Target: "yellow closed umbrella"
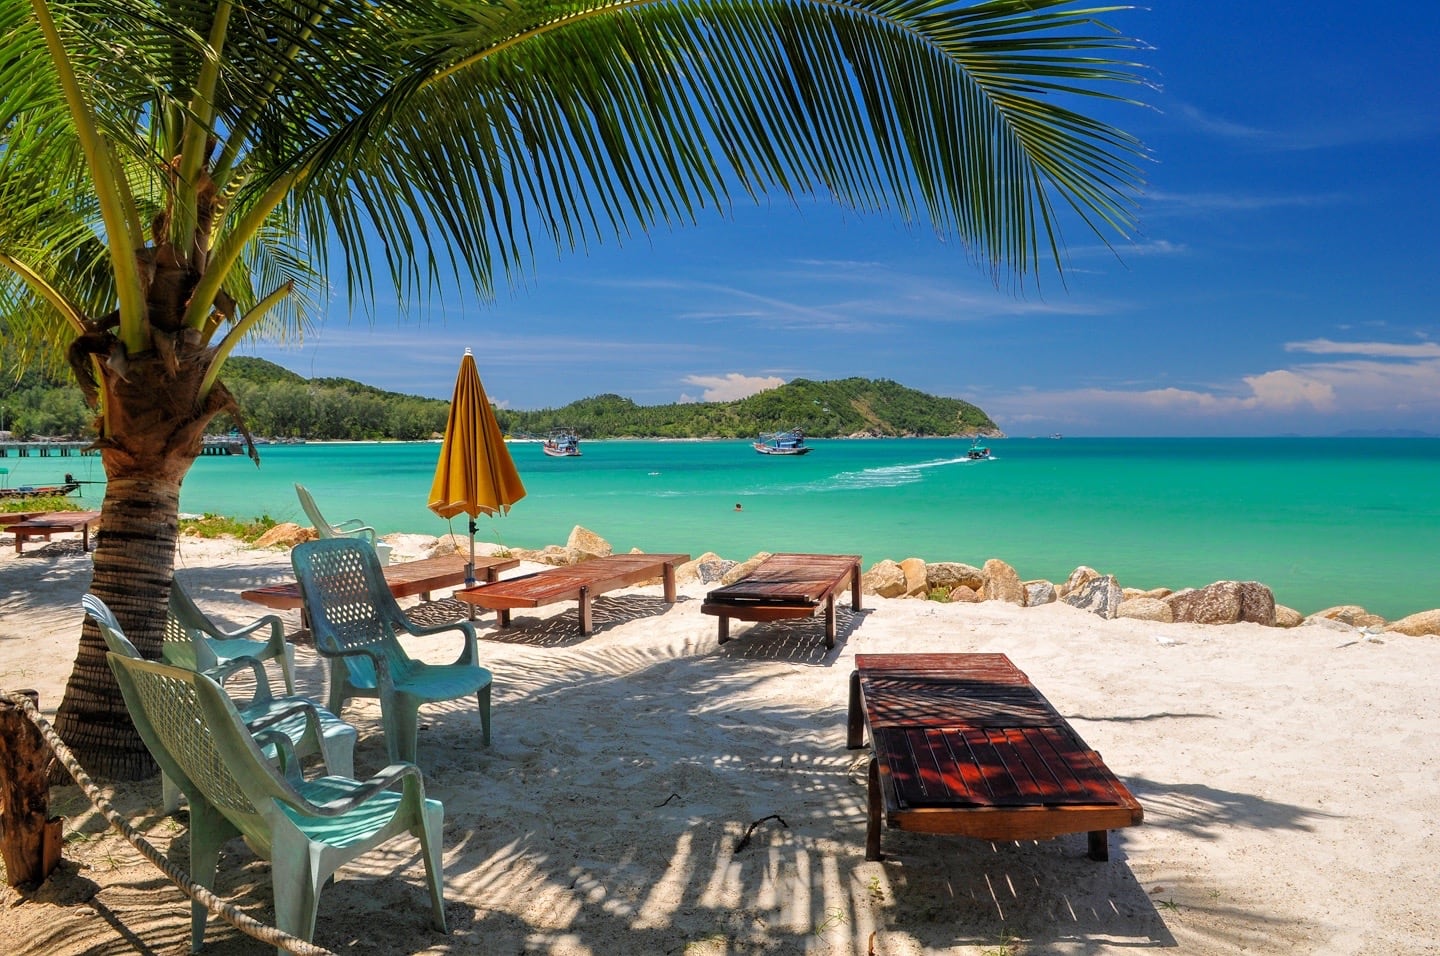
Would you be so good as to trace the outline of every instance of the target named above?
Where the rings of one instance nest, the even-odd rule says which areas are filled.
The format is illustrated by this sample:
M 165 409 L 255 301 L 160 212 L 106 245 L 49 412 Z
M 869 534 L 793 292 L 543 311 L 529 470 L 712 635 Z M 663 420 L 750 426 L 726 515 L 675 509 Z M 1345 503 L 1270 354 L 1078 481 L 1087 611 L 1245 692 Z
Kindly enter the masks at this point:
M 460 367 L 428 505 L 430 510 L 447 519 L 462 513 L 469 515 L 470 558 L 466 574 L 467 584 L 474 584 L 474 548 L 478 514 L 503 514 L 526 493 L 480 380 L 471 350 L 467 348 Z

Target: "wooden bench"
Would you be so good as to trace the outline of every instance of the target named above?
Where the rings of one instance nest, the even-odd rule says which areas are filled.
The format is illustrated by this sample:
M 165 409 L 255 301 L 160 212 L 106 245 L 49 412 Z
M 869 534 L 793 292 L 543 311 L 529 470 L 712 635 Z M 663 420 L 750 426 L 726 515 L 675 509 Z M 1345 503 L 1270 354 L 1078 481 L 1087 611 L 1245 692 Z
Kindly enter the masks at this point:
M 867 729 L 873 754 L 870 764 L 866 859 L 880 859 L 881 823 L 901 830 L 966 836 L 997 841 L 1043 839 L 1081 831 L 1089 834 L 1089 856 L 1096 860 L 1108 860 L 1108 830 L 1141 824 L 1144 813 L 1138 801 L 1011 661 L 1004 654 L 857 655 L 851 681 L 847 744 L 852 750 L 863 746 Z
M 729 622 L 730 618 L 759 622 L 809 617 L 825 613 L 825 647 L 833 648 L 837 631 L 835 604 L 837 596 L 849 587 L 853 611 L 861 610 L 861 560 L 859 556 L 792 553 L 771 555 L 743 580 L 709 592 L 701 609 L 702 613 L 719 616 L 719 644 L 729 641 Z
M 397 598 L 419 595 L 427 602 L 434 590 L 465 584 L 467 559 L 457 554 L 439 557 L 383 566 L 382 572 L 393 595 Z M 240 595 L 243 599 L 271 608 L 284 610 L 301 609 L 304 617 L 304 605 L 298 584 L 291 583 L 244 590 Z M 501 572 L 519 567 L 519 559 L 476 556 L 473 572 L 488 581 L 496 581 Z M 309 622 L 306 616 L 302 626 L 309 630 Z
M 497 611 L 501 628 L 511 625 L 511 610 L 537 607 L 564 601 L 579 601 L 579 621 L 582 635 L 593 634 L 592 598 L 607 591 L 661 577 L 663 581 L 664 599 L 668 604 L 676 601 L 675 566 L 690 560 L 689 554 L 668 554 L 620 554 L 594 558 L 572 566 L 554 568 L 456 591 L 454 596 L 462 601 Z
M 55 532 L 78 532 L 82 534 L 82 546 L 85 551 L 90 551 L 90 531 L 100 523 L 101 513 L 97 511 L 81 511 L 77 512 L 55 512 L 38 515 L 9 525 L 7 529 L 15 535 L 16 554 L 23 553 L 24 542 L 30 538 L 42 537 L 48 542 Z

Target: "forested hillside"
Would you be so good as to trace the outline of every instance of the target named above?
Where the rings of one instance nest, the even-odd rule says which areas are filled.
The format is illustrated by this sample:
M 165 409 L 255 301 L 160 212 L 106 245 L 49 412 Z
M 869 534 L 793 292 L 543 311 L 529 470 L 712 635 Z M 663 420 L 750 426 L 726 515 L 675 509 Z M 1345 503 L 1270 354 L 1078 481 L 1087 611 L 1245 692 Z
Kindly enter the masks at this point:
M 509 433 L 543 433 L 557 427 L 573 428 L 581 438 L 632 437 L 703 437 L 740 438 L 783 429 L 800 428 L 813 437 L 999 434 L 994 422 L 977 406 L 960 400 L 929 395 L 887 380 L 849 379 L 821 382 L 799 379 L 738 401 L 642 406 L 615 394 L 584 399 L 561 408 L 530 412 L 503 410 L 496 415 Z
M 799 427 L 812 437 L 1000 434 L 993 421 L 978 407 L 960 400 L 929 395 L 887 380 L 849 379 L 821 382 L 799 379 L 738 401 L 642 406 L 613 393 L 583 399 L 560 408 L 535 411 L 497 410 L 497 418 L 506 433 L 542 435 L 554 428 L 571 428 L 582 438 L 744 438 L 763 432 Z M 223 378 L 243 409 L 249 430 L 257 436 L 319 440 L 424 439 L 444 431 L 449 402 L 384 391 L 352 380 L 337 378 L 306 379 L 269 361 L 236 356 L 227 363 Z M 4 408 L 4 427 L 12 427 L 18 437 L 86 434 L 91 417 L 74 385 L 63 378 L 35 372 L 20 378 L 0 377 L 0 408 Z M 233 425 L 224 416 L 216 420 L 215 431 L 227 431 Z

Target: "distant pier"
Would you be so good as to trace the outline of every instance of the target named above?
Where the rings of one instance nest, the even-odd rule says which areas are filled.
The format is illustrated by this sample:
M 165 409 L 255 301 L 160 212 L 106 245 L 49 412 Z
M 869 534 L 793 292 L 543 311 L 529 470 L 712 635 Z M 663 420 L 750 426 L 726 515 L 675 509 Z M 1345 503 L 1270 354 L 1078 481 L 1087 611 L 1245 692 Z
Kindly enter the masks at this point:
M 201 454 L 207 456 L 231 456 L 244 454 L 244 443 L 239 439 L 234 439 L 226 437 L 207 437 L 204 441 Z
M 33 441 L 27 442 L 9 441 L 0 443 L 0 458 L 15 457 L 64 457 L 97 455 L 98 451 L 87 441 Z M 203 443 L 201 454 L 205 456 L 223 456 L 242 455 L 244 451 L 243 442 L 237 439 L 221 438 L 212 439 L 208 438 Z
M 0 458 L 11 457 L 59 457 L 86 456 L 98 454 L 88 441 L 67 442 L 59 441 L 33 441 L 27 442 L 9 441 L 0 443 Z

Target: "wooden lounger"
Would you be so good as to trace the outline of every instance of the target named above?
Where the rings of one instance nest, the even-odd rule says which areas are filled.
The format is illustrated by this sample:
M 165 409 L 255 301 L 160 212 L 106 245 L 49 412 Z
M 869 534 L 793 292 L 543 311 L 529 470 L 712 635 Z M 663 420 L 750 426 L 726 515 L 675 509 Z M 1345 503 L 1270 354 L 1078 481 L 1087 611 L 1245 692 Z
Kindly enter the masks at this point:
M 1142 823 L 1142 806 L 1016 666 L 1004 654 L 856 655 L 856 669 L 851 676 L 848 747 L 861 748 L 867 729 L 873 754 L 870 764 L 866 859 L 880 859 L 881 822 L 897 829 L 1004 841 L 1040 839 L 1081 832 L 1089 833 L 1089 856 L 1097 860 L 1108 859 L 1108 830 Z
M 393 595 L 397 598 L 419 595 L 428 601 L 433 590 L 465 584 L 466 558 L 457 554 L 387 565 L 381 570 Z M 303 603 L 298 584 L 292 583 L 244 590 L 241 594 L 242 599 L 280 610 L 303 609 Z M 518 567 L 519 559 L 476 556 L 473 573 L 487 581 L 497 580 L 500 572 Z M 308 618 L 302 625 L 309 630 Z
M 23 553 L 23 545 L 26 540 L 35 537 L 42 537 L 49 541 L 54 533 L 65 532 L 79 532 L 82 536 L 82 546 L 85 551 L 90 551 L 90 531 L 100 523 L 101 513 L 97 511 L 81 511 L 77 512 L 55 512 L 41 514 L 9 525 L 7 530 L 15 535 L 16 554 Z
M 835 598 L 848 587 L 853 611 L 861 610 L 861 585 L 860 556 L 782 553 L 773 555 L 764 561 L 747 577 L 733 584 L 711 591 L 702 606 L 702 613 L 719 616 L 719 643 L 729 641 L 729 618 L 759 622 L 815 616 L 825 612 L 825 647 L 834 648 L 836 629 Z
M 533 608 L 564 601 L 579 601 L 579 619 L 582 635 L 593 634 L 592 598 L 607 591 L 662 577 L 665 602 L 674 603 L 676 599 L 675 566 L 690 560 L 689 554 L 619 554 L 591 559 L 572 566 L 554 568 L 457 591 L 453 596 L 471 604 L 498 611 L 500 627 L 509 627 L 513 609 Z

